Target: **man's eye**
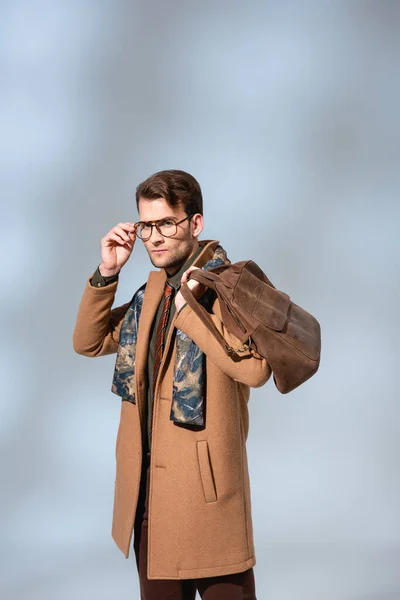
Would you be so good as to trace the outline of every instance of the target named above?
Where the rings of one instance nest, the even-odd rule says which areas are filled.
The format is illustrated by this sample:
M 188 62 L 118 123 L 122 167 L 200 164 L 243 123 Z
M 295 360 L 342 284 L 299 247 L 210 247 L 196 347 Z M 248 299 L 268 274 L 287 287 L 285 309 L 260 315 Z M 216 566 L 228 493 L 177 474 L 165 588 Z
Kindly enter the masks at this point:
M 171 226 L 174 225 L 174 221 L 169 219 L 167 219 L 163 221 L 162 220 L 161 225 Z

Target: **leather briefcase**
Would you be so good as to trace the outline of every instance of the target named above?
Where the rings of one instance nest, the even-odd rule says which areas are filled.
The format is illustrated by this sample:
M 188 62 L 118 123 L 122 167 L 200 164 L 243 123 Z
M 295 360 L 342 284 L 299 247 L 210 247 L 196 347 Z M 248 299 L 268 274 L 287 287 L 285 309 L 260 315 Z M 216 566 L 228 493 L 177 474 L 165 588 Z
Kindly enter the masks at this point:
M 208 269 L 195 269 L 188 274 L 188 280 L 193 279 L 214 290 L 218 297 L 221 309 L 222 320 L 227 330 L 239 339 L 242 345 L 236 348 L 230 346 L 215 326 L 207 310 L 196 300 L 187 284 L 183 284 L 180 289 L 182 296 L 219 342 L 228 356 L 252 349 L 267 360 L 272 370 L 276 387 L 282 393 L 288 393 L 309 379 L 318 369 L 320 361 L 321 337 L 320 326 L 316 318 L 299 306 L 291 301 L 289 295 L 276 289 L 258 265 L 252 259 Z

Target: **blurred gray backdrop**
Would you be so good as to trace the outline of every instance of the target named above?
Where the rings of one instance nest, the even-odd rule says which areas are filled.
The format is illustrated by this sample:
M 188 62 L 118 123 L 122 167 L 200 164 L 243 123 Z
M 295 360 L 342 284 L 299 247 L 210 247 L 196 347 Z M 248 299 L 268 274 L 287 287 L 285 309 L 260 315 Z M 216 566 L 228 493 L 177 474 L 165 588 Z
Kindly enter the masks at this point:
M 72 332 L 85 281 L 100 262 L 100 238 L 119 221 L 136 220 L 135 185 L 160 168 L 186 169 L 198 179 L 203 189 L 205 227 L 199 239 L 219 239 L 232 262 L 251 258 L 261 266 L 275 285 L 320 320 L 323 341 L 321 367 L 315 377 L 287 396 L 279 394 L 271 379 L 264 387 L 251 390 L 248 446 L 257 565 L 255 571 L 258 600 L 396 600 L 400 599 L 399 414 L 394 382 L 398 381 L 398 311 L 400 96 L 400 3 L 395 1 L 213 1 L 57 0 L 2 0 L 0 4 L 0 90 L 2 338 L 0 561 L 0 597 L 5 600 L 105 600 L 140 598 L 133 552 L 127 561 L 111 539 L 116 434 L 121 404 L 110 389 L 115 356 L 90 359 L 73 353 Z M 153 268 L 139 241 L 121 276 L 115 305 L 128 301 Z

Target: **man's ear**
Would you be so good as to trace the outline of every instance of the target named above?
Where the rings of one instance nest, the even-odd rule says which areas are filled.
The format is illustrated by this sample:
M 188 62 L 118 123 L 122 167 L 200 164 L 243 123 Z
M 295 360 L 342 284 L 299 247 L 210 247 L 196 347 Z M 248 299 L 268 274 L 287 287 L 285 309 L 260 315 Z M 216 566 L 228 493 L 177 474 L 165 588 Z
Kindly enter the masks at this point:
M 192 234 L 197 237 L 201 232 L 204 228 L 204 224 L 203 217 L 200 213 L 196 213 L 193 219 L 191 220 L 196 223 L 195 224 L 193 228 Z

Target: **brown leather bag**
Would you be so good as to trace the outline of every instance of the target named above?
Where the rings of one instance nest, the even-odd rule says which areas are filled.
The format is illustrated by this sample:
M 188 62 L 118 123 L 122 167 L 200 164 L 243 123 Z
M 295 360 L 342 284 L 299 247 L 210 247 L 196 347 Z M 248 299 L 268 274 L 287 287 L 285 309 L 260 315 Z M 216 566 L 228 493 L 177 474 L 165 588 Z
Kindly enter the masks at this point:
M 183 297 L 219 342 L 227 355 L 238 354 L 250 348 L 267 360 L 272 370 L 276 387 L 282 393 L 288 393 L 310 378 L 318 370 L 320 359 L 321 335 L 319 323 L 312 315 L 291 301 L 289 295 L 276 289 L 268 278 L 254 261 L 247 260 L 215 267 L 209 270 L 197 269 L 188 273 L 188 280 L 193 279 L 216 291 L 220 303 L 222 320 L 227 330 L 241 341 L 242 346 L 235 348 L 231 347 L 216 328 L 208 312 L 194 297 L 187 284 L 183 284 L 180 289 Z

